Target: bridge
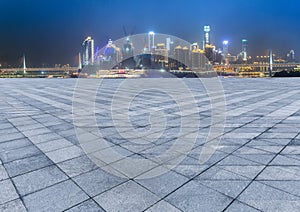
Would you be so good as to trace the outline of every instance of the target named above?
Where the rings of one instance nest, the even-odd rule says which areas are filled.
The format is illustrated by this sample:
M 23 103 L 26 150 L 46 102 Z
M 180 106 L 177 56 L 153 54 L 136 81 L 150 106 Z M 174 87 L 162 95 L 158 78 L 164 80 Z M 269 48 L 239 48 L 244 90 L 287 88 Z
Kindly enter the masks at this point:
M 48 72 L 74 72 L 78 71 L 78 67 L 56 67 L 54 68 L 25 68 L 26 72 L 39 72 L 43 71 Z M 5 72 L 20 72 L 24 71 L 24 68 L 2 68 L 4 69 L 0 69 L 0 71 Z
M 220 65 L 215 65 L 215 67 L 232 68 L 241 68 L 245 67 L 260 68 L 265 68 L 265 67 L 269 68 L 270 64 L 268 63 L 257 63 L 252 64 L 238 64 Z M 289 68 L 300 67 L 300 63 L 275 63 L 271 66 L 274 68 Z

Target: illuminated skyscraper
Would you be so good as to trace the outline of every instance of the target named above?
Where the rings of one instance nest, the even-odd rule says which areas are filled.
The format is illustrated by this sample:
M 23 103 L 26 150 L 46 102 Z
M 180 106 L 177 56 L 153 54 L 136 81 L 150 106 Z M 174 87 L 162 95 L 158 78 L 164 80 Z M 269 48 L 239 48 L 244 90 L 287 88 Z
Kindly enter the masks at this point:
M 26 69 L 27 70 L 26 64 L 25 53 L 23 56 L 23 74 L 26 74 L 27 73 Z
M 244 39 L 242 39 L 242 59 L 243 61 L 247 61 L 248 51 L 247 53 L 248 47 L 248 40 Z
M 229 52 L 228 49 L 228 44 L 229 44 L 228 40 L 224 40 L 223 43 L 223 54 L 224 58 L 226 58 Z
M 287 55 L 287 61 L 290 62 L 295 62 L 295 51 L 294 50 L 290 50 L 290 51 Z
M 155 61 L 161 64 L 161 67 L 163 67 L 167 65 L 168 63 L 168 51 L 164 43 L 158 43 L 156 48 L 155 51 Z
M 88 37 L 84 40 L 82 44 L 85 50 L 84 53 L 84 63 L 85 65 L 94 64 L 94 41 L 90 36 Z
M 151 30 L 148 34 L 148 43 L 149 53 L 153 53 L 153 51 L 155 48 L 155 33 L 152 31 Z
M 203 49 L 205 49 L 205 46 L 210 44 L 210 26 L 206 25 L 208 26 L 204 26 L 204 40 L 203 45 L 204 43 Z
M 182 61 L 183 61 L 183 53 L 182 48 L 179 44 L 179 46 L 175 47 L 174 52 L 174 57 L 177 62 Z
M 166 47 L 168 51 L 169 55 L 169 56 L 173 56 L 174 47 L 174 43 L 172 39 L 169 37 L 167 38 L 166 39 Z
M 208 60 L 212 62 L 216 60 L 216 52 L 217 54 L 216 47 L 213 45 L 206 45 L 205 50 L 205 56 L 206 56 Z
M 174 49 L 174 56 L 177 63 L 178 68 L 179 67 L 186 68 L 189 64 L 189 48 L 185 46 L 184 47 L 178 46 Z
M 124 44 L 123 43 L 122 52 L 122 64 L 123 68 L 134 68 L 136 64 L 133 55 L 134 57 L 134 51 L 133 45 L 129 37 L 127 37 L 127 38 Z
M 248 40 L 244 39 L 242 39 L 242 50 L 243 52 L 247 52 L 248 46 Z
M 273 65 L 273 55 L 272 50 L 270 50 L 269 63 L 269 77 L 272 77 Z

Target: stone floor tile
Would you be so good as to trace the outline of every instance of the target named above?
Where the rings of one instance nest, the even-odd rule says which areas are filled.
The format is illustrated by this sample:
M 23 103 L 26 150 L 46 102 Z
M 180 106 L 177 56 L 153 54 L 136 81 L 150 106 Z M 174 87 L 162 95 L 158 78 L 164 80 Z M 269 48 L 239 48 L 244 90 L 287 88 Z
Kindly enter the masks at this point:
M 167 201 L 181 210 L 186 211 L 196 212 L 201 211 L 221 211 L 225 209 L 228 204 L 232 201 L 232 199 L 211 189 L 204 186 L 195 182 L 196 181 L 192 181 L 187 184 L 168 196 L 165 201 Z
M 88 199 L 88 196 L 76 185 L 70 180 L 63 182 L 47 188 L 31 194 L 24 197 L 23 200 L 26 207 L 29 211 L 62 211 L 70 208 Z
M 68 177 L 54 165 L 43 168 L 21 175 L 18 176 L 13 178 L 13 181 L 20 195 L 23 196 L 41 189 L 48 187 L 52 185 L 68 179 Z
M 257 182 L 253 182 L 239 197 L 238 200 L 239 200 L 253 207 L 263 211 L 296 211 L 299 209 L 300 205 L 300 198 L 282 191 L 273 188 Z
M 1 181 L 0 182 L 0 205 L 15 199 L 19 198 L 19 196 L 16 191 L 10 179 L 5 180 Z
M 90 212 L 105 212 L 96 202 L 91 199 L 89 200 L 88 200 L 84 202 L 83 202 L 76 206 L 71 208 L 71 209 L 66 210 L 66 212 L 83 212 L 81 211 Z
M 27 172 L 33 171 L 50 165 L 54 163 L 46 157 L 46 156 L 42 154 L 34 156 L 30 157 L 28 157 L 23 159 L 17 160 L 4 164 L 5 167 L 10 177 L 14 177 L 18 175 L 23 174 Z
M 99 168 L 98 169 L 91 171 L 73 178 L 76 183 L 88 194 L 91 196 L 94 196 L 112 188 L 126 181 L 126 179 L 123 179 L 115 176 L 104 171 Z
M 159 198 L 141 186 L 132 181 L 127 182 L 122 184 L 114 188 L 99 195 L 94 198 L 97 203 L 107 211 L 128 211 L 132 212 L 137 211 L 142 211 L 146 209 L 155 203 L 159 200 Z
M 3 212 L 25 212 L 27 211 L 22 202 L 20 199 L 17 199 L 3 204 L 1 205 L 0 203 L 0 211 Z

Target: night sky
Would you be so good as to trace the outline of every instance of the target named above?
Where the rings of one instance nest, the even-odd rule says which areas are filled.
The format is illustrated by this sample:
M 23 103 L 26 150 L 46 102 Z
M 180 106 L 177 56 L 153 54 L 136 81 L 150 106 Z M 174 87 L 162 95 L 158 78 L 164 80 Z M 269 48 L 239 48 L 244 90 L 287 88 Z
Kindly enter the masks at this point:
M 129 33 L 135 27 L 134 33 L 145 33 L 152 30 L 158 33 L 170 34 L 192 42 L 198 42 L 203 40 L 203 25 L 211 25 L 211 40 L 217 47 L 221 47 L 222 42 L 225 38 L 230 41 L 229 52 L 236 55 L 240 50 L 242 37 L 249 41 L 249 50 L 251 55 L 267 54 L 267 49 L 272 48 L 274 53 L 284 56 L 289 50 L 294 49 L 296 54 L 296 58 L 300 60 L 300 0 L 294 0 L 179 0 L 0 0 L 0 63 L 4 64 L 6 62 L 16 66 L 20 63 L 20 59 L 25 52 L 28 66 L 48 66 L 56 63 L 63 64 L 69 63 L 73 66 L 77 65 L 76 55 L 82 50 L 81 45 L 86 36 L 91 35 L 95 40 L 95 46 L 103 47 L 109 38 L 114 40 L 124 36 L 123 25 Z

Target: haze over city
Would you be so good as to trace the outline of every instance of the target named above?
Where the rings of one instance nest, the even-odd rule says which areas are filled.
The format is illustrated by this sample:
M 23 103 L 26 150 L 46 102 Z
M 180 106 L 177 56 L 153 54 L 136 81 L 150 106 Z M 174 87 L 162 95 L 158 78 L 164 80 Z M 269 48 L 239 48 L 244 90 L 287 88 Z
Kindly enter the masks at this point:
M 154 0 L 150 1 L 92 0 L 85 1 L 75 0 L 1 0 L 0 24 L 1 28 L 0 41 L 0 63 L 5 64 L 20 65 L 22 55 L 26 53 L 28 66 L 52 65 L 58 63 L 76 65 L 78 52 L 82 51 L 81 44 L 85 37 L 91 35 L 95 40 L 95 46 L 103 47 L 109 39 L 115 40 L 124 37 L 123 27 L 127 28 L 127 33 L 144 33 L 152 30 L 159 33 L 170 34 L 191 42 L 203 42 L 203 25 L 211 25 L 211 42 L 221 48 L 223 40 L 229 40 L 229 53 L 238 54 L 241 49 L 241 39 L 247 39 L 249 43 L 249 55 L 267 55 L 268 50 L 272 48 L 274 53 L 284 56 L 292 49 L 296 51 L 296 58 L 299 58 L 297 54 L 300 50 L 300 45 L 298 41 L 300 34 L 300 30 L 297 26 L 300 15 L 297 11 L 300 5 L 299 1 L 294 0 L 286 1 L 280 0 L 276 1 L 268 0 L 250 0 L 240 1 L 230 0 L 225 2 L 220 0 L 212 1 L 194 1 L 168 0 L 164 1 Z

